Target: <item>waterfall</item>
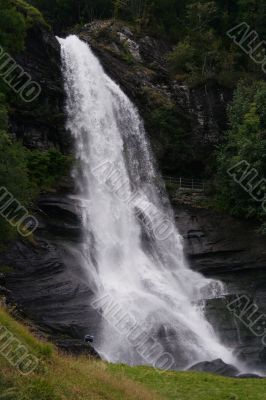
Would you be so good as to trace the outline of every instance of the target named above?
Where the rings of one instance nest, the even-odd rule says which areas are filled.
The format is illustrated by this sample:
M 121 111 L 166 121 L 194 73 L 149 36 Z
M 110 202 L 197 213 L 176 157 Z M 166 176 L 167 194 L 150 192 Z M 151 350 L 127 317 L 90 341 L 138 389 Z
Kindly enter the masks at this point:
M 77 164 L 74 169 L 73 174 L 76 184 L 76 198 L 82 210 L 83 235 L 80 251 L 89 284 L 94 293 L 92 307 L 101 317 L 95 335 L 95 347 L 105 360 L 133 365 L 148 364 L 161 368 L 183 369 L 196 362 L 221 358 L 226 362 L 235 362 L 232 352 L 221 344 L 213 329 L 204 317 L 203 299 L 215 297 L 222 294 L 223 286 L 218 281 L 207 279 L 190 269 L 184 256 L 183 241 L 175 225 L 173 212 L 169 203 L 162 180 L 156 168 L 143 123 L 136 108 L 115 82 L 106 75 L 102 67 L 88 45 L 74 35 L 64 39 L 60 39 L 65 87 L 67 96 L 66 109 L 68 117 L 67 126 L 74 139 Z

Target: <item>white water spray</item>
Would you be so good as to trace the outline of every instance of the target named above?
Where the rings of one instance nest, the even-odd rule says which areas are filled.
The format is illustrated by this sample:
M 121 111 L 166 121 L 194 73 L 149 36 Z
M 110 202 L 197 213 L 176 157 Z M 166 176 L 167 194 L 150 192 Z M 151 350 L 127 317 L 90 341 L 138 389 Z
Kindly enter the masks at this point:
M 95 294 L 95 304 L 101 303 L 98 298 L 108 300 L 116 311 L 111 320 L 107 316 L 103 316 L 96 335 L 95 347 L 107 360 L 132 364 L 153 364 L 157 354 L 147 356 L 151 349 L 144 349 L 153 342 L 159 358 L 161 349 L 174 358 L 173 368 L 184 368 L 193 363 L 220 358 L 229 363 L 236 362 L 231 352 L 222 345 L 197 305 L 201 299 L 221 294 L 222 286 L 219 282 L 207 279 L 189 269 L 184 256 L 182 239 L 175 226 L 173 214 L 159 175 L 156 171 L 142 121 L 135 107 L 119 87 L 105 73 L 99 62 L 87 45 L 75 36 L 71 36 L 66 39 L 59 39 L 62 51 L 63 69 L 67 98 L 68 128 L 75 139 L 76 157 L 78 161 L 74 174 L 77 185 L 77 197 L 82 206 L 84 231 L 82 249 L 84 264 L 91 287 Z M 133 341 L 133 330 L 138 330 L 138 341 Z

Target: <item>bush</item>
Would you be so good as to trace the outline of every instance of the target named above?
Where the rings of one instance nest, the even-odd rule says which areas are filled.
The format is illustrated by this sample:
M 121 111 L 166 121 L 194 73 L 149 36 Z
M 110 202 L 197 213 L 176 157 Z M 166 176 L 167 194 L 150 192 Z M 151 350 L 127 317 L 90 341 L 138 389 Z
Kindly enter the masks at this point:
M 7 132 L 7 108 L 5 103 L 4 96 L 0 93 L 0 187 L 4 187 L 19 201 L 26 207 L 30 204 L 35 192 L 28 175 L 27 158 L 27 151 L 20 143 L 12 141 Z M 14 236 L 14 231 L 10 225 L 0 216 L 0 240 L 7 240 Z
M 258 81 L 251 84 L 248 82 L 241 82 L 235 92 L 233 101 L 228 110 L 230 129 L 226 135 L 225 142 L 220 148 L 217 155 L 217 161 L 218 171 L 216 179 L 216 203 L 219 207 L 229 211 L 233 215 L 258 218 L 263 222 L 265 216 L 260 203 L 255 201 L 245 190 L 228 175 L 227 170 L 238 163 L 245 161 L 258 172 L 260 179 L 265 178 L 266 164 L 266 137 L 265 133 L 266 123 L 266 83 L 262 81 Z
M 62 177 L 68 173 L 72 164 L 72 157 L 64 155 L 55 149 L 46 151 L 34 150 L 28 152 L 27 157 L 27 165 L 29 174 L 29 178 L 31 182 L 34 186 L 40 190 L 50 190 Z
M 24 16 L 26 23 L 27 29 L 35 24 L 40 24 L 49 27 L 47 23 L 45 21 L 40 11 L 36 8 L 31 5 L 27 2 L 23 0 L 13 0 L 12 2 L 19 13 Z
M 169 65 L 172 71 L 175 72 L 191 72 L 193 69 L 195 50 L 188 42 L 184 41 L 185 42 L 180 42 L 170 54 L 168 58 Z
M 22 14 L 17 11 L 15 7 L 13 2 L 9 0 L 0 0 L 0 43 L 4 50 L 13 53 L 19 52 L 23 48 L 24 44 L 24 40 L 26 35 L 26 24 L 25 19 Z
M 4 187 L 25 207 L 29 207 L 31 202 L 36 196 L 40 190 L 51 189 L 58 181 L 63 176 L 68 172 L 72 164 L 72 158 L 64 155 L 54 149 L 45 152 L 37 150 L 30 151 L 24 147 L 17 141 L 13 141 L 7 132 L 8 119 L 7 110 L 4 97 L 0 92 L 0 187 Z M 7 241 L 15 236 L 15 231 L 0 215 L 0 241 Z
M 186 169 L 187 162 L 192 158 L 191 147 L 188 142 L 188 137 L 182 126 L 182 119 L 178 114 L 174 107 L 170 106 L 163 107 L 159 107 L 151 112 L 146 118 L 146 121 L 150 130 L 154 132 L 156 142 L 158 142 L 159 147 L 159 157 L 165 173 L 174 173 L 177 171 L 184 173 Z

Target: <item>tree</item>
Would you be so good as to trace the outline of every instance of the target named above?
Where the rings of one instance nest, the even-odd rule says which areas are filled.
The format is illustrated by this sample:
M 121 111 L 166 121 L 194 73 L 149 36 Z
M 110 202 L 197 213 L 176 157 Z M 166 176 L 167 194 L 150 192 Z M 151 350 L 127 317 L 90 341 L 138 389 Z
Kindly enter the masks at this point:
M 27 206 L 33 197 L 34 191 L 28 176 L 27 157 L 27 151 L 19 142 L 13 142 L 7 132 L 8 122 L 6 105 L 4 96 L 0 92 L 0 187 L 6 188 L 17 200 L 21 202 L 23 206 Z M 9 239 L 15 234 L 13 229 L 0 214 L 0 240 L 4 241 Z
M 230 128 L 226 136 L 225 142 L 219 150 L 217 159 L 218 165 L 218 171 L 216 180 L 217 196 L 217 203 L 223 208 L 235 215 L 248 217 L 253 216 L 265 220 L 265 216 L 259 203 L 246 191 L 236 182 L 229 176 L 228 171 L 241 163 L 250 166 L 250 171 L 256 171 L 253 175 L 258 177 L 258 181 L 265 178 L 266 164 L 266 83 L 262 81 L 258 81 L 251 84 L 248 82 L 241 82 L 236 90 L 233 101 L 228 110 L 230 124 Z M 252 175 L 247 175 L 247 179 L 251 179 Z
M 0 0 L 0 43 L 4 50 L 13 54 L 22 50 L 26 33 L 26 24 L 25 19 L 22 14 L 18 12 L 16 8 L 14 3 L 9 0 Z

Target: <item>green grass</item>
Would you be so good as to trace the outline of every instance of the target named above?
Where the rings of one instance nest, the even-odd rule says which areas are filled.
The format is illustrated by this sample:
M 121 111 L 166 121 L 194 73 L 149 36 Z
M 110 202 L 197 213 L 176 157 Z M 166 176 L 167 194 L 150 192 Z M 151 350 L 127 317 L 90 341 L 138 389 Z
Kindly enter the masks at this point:
M 266 380 L 246 379 L 241 379 L 227 378 L 210 374 L 194 372 L 168 372 L 158 373 L 151 368 L 143 367 L 134 367 L 109 365 L 108 369 L 116 375 L 118 374 L 125 375 L 135 381 L 153 389 L 161 398 L 171 400 L 261 400 L 266 400 Z
M 28 328 L 14 320 L 5 309 L 0 308 L 0 324 L 10 330 L 22 343 L 28 347 L 29 351 L 40 359 L 40 365 L 34 373 L 29 376 L 23 376 L 0 355 L 0 400 L 118 400 L 196 400 L 266 400 L 266 381 L 262 380 L 248 379 L 239 380 L 220 377 L 209 374 L 191 372 L 174 372 L 160 373 L 152 368 L 146 367 L 132 367 L 121 365 L 108 364 L 104 362 L 83 357 L 77 358 L 59 354 L 53 346 L 34 337 Z

